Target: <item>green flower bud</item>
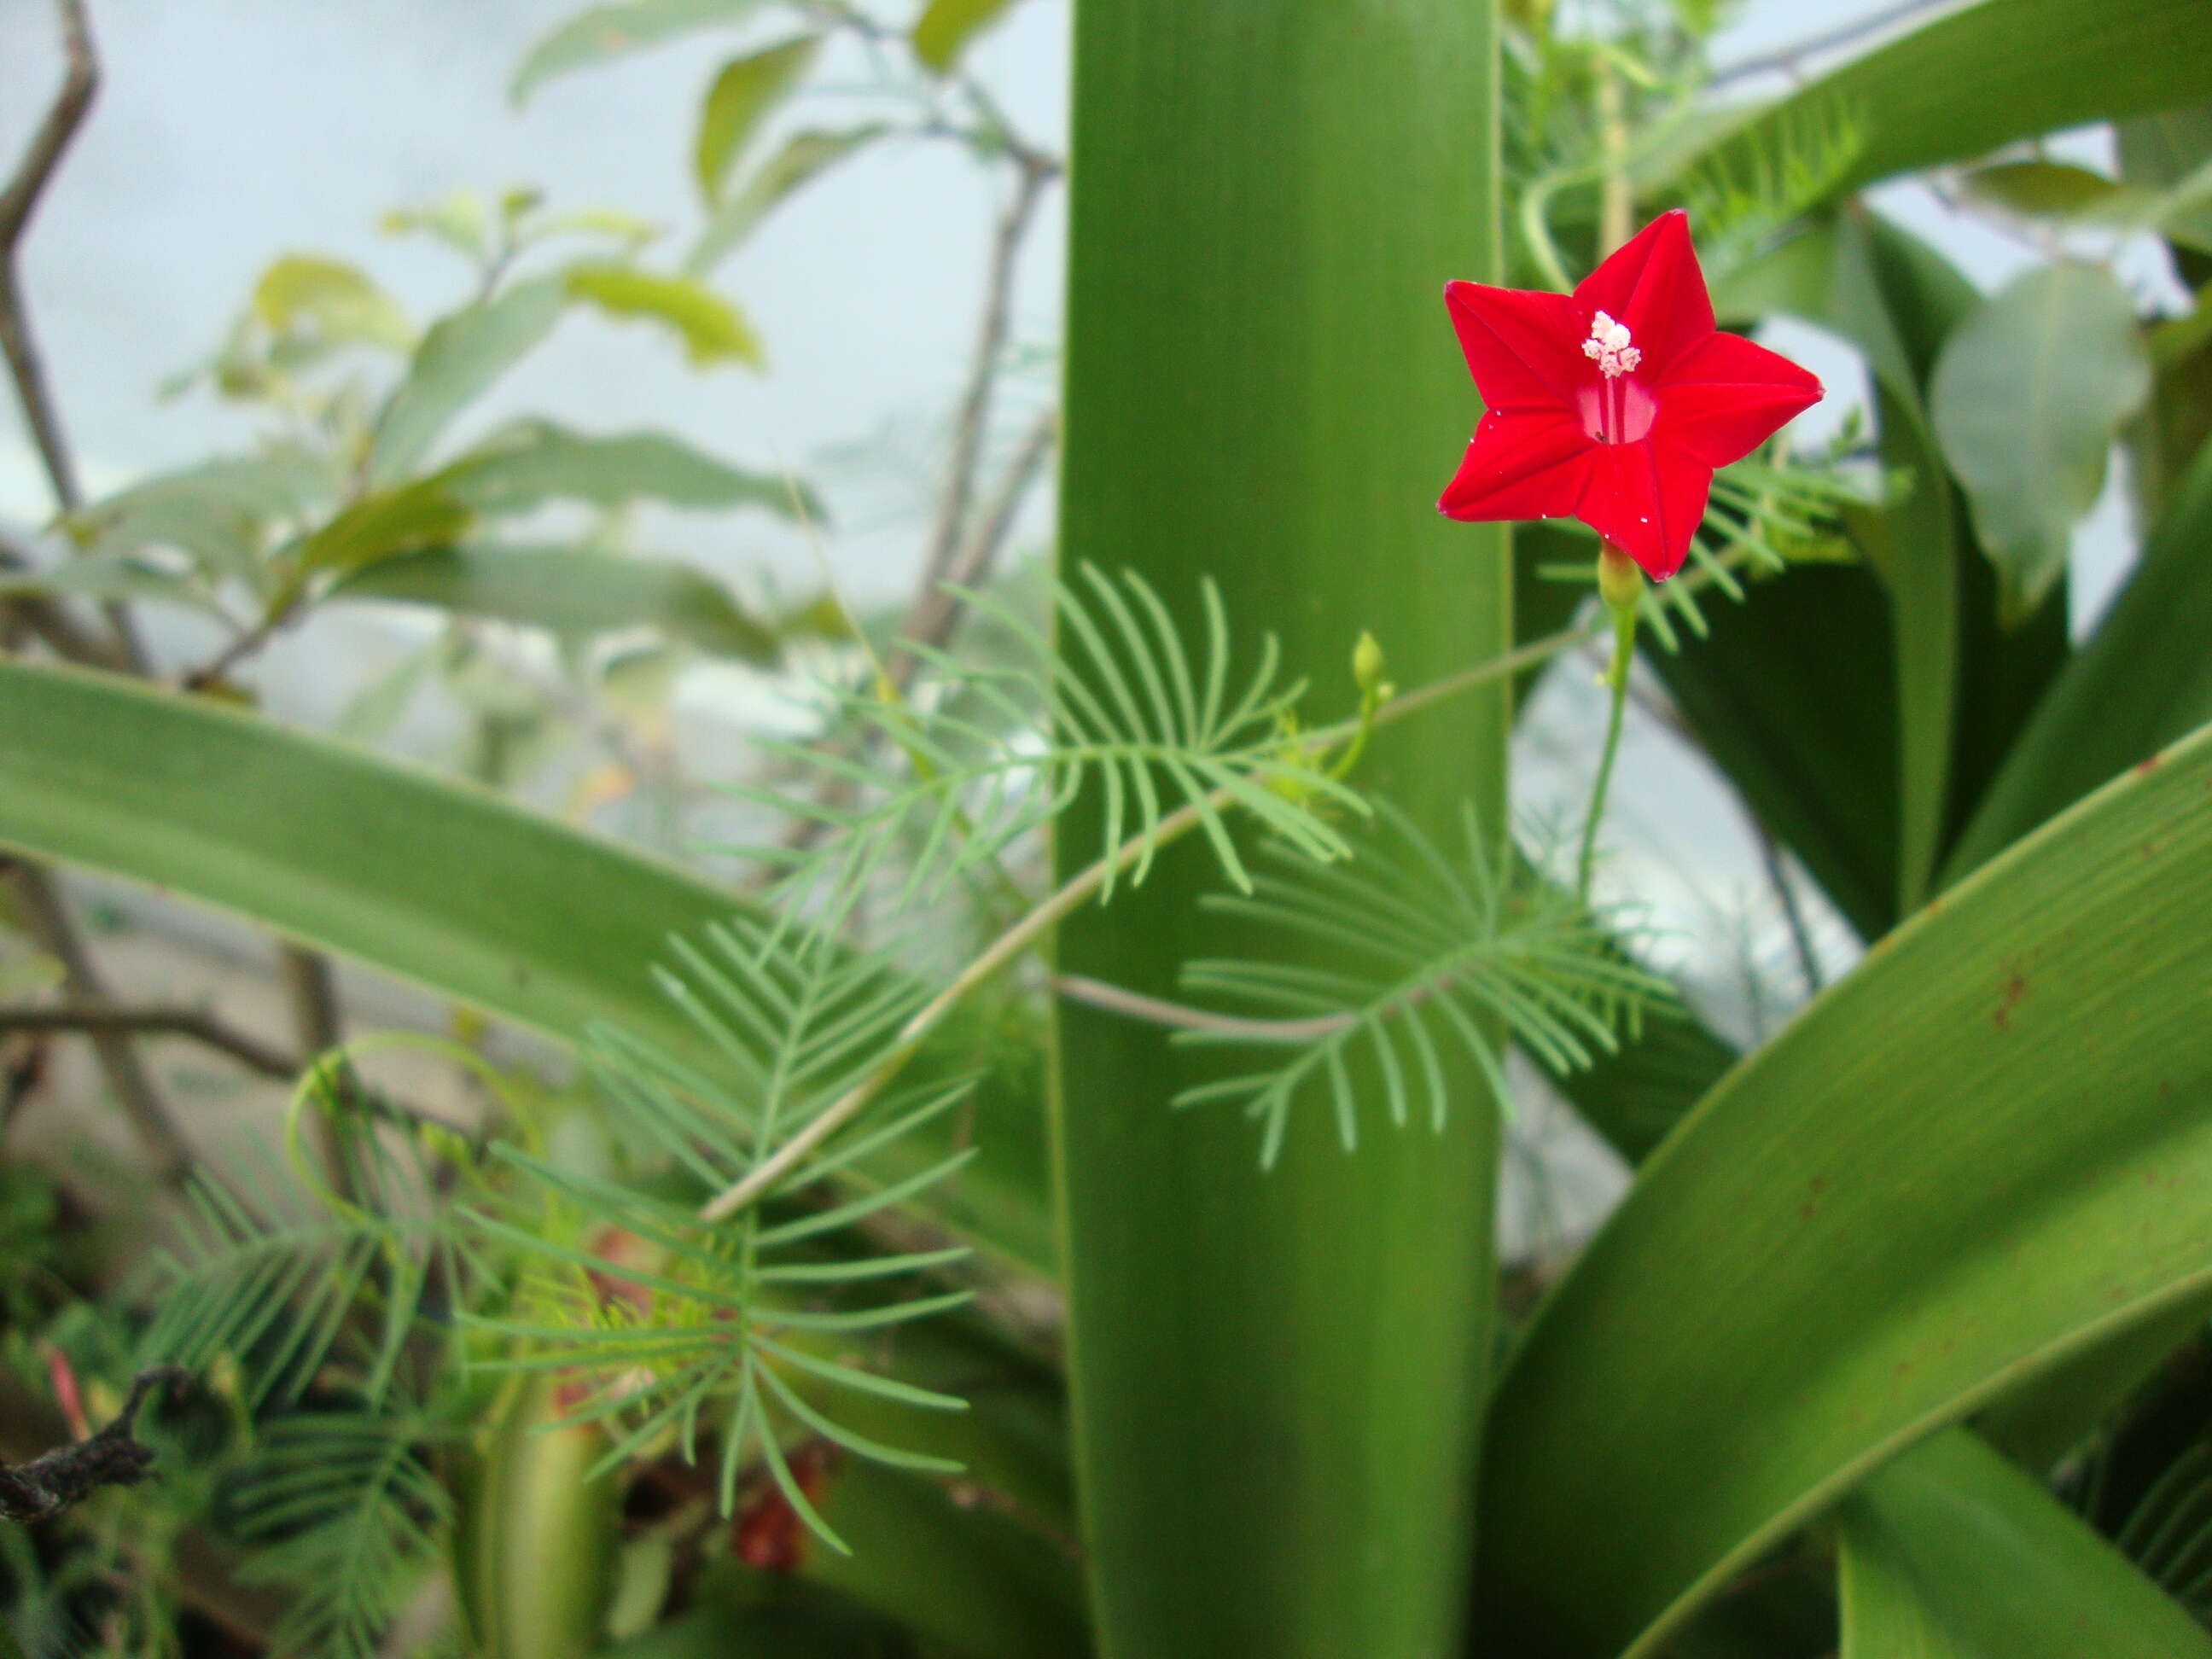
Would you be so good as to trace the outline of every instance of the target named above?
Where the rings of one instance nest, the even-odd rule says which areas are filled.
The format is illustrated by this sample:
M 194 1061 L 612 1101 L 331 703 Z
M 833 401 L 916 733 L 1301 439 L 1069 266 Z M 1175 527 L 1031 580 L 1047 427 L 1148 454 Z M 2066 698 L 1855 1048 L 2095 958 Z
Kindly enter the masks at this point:
M 1357 684 L 1363 693 L 1372 696 L 1379 692 L 1387 665 L 1382 649 L 1370 632 L 1363 630 L 1356 644 L 1352 657 L 1352 669 Z

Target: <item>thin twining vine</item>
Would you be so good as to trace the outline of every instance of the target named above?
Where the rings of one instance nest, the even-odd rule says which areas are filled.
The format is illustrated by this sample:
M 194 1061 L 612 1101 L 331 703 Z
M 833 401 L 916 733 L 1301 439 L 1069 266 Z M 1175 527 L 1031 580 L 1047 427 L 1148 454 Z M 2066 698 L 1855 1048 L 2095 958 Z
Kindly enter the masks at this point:
M 1007 928 L 901 1026 L 884 1057 L 761 1164 L 702 1206 L 700 1219 L 716 1223 L 739 1213 L 771 1190 L 811 1153 L 866 1109 L 901 1073 L 938 1024 L 972 992 L 1027 951 L 1064 919 L 1134 864 L 1201 826 L 1209 811 L 1218 812 L 1232 803 L 1226 790 L 1187 804 L 1126 840 L 1079 872 Z M 1364 739 L 1364 735 L 1458 694 L 1519 674 L 1598 637 L 1614 625 L 1602 612 L 1596 621 L 1557 631 L 1454 674 L 1376 702 L 1360 714 L 1300 734 L 1298 743 L 1309 764 Z M 1714 573 L 1700 569 L 1675 579 L 1694 587 L 1714 580 Z M 1716 562 L 1723 568 L 1747 556 L 1739 547 Z

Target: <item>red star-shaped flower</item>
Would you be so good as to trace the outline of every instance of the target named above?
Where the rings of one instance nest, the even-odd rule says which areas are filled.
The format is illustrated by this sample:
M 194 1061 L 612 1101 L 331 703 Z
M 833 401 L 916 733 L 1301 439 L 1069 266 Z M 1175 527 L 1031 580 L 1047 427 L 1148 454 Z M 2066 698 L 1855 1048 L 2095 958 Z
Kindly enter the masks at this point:
M 1663 214 L 1603 262 L 1571 295 L 1453 281 L 1445 286 L 1446 304 L 1486 410 L 1438 507 L 1450 517 L 1474 521 L 1575 516 L 1623 550 L 1655 580 L 1678 570 L 1703 515 L 1714 470 L 1741 458 L 1824 393 L 1815 376 L 1745 337 L 1719 331 L 1682 210 Z

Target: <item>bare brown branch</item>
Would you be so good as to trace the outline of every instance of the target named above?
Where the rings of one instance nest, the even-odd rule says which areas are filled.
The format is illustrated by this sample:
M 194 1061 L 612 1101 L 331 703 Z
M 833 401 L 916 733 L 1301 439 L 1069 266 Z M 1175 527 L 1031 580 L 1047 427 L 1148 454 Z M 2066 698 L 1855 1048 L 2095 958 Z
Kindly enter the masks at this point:
M 36 866 L 15 861 L 5 873 L 21 921 L 40 950 L 63 964 L 65 988 L 72 999 L 86 1006 L 105 1006 L 111 1002 L 105 985 L 48 872 Z M 166 1103 L 155 1089 L 127 1034 L 113 1030 L 89 1034 L 104 1073 L 142 1139 L 155 1158 L 161 1179 L 173 1184 L 181 1182 L 191 1170 L 192 1156 Z
M 164 1589 L 257 1651 L 283 1616 L 286 1602 L 265 1587 L 240 1583 L 232 1552 L 202 1532 L 188 1528 L 173 1540 L 173 1565 L 160 1575 Z M 69 1431 L 60 1415 L 44 1397 L 33 1392 L 12 1373 L 0 1373 L 0 1458 L 33 1461 Z
M 77 665 L 112 669 L 128 669 L 113 644 L 82 625 L 61 602 L 46 597 L 23 596 L 0 601 L 0 619 L 16 625 L 39 638 L 58 658 Z M 11 544 L 0 541 L 0 573 L 21 573 L 33 568 L 29 560 Z
M 21 283 L 19 253 L 33 216 L 91 107 L 99 83 L 99 65 L 83 0 L 56 0 L 63 33 L 66 66 L 64 81 L 5 191 L 0 191 L 0 345 L 57 502 L 64 513 L 73 513 L 83 503 L 81 486 L 32 328 Z M 116 635 L 116 654 L 142 672 L 147 660 L 126 608 L 116 601 L 102 607 Z
M 305 1067 L 302 1060 L 200 1011 L 185 1008 L 71 1001 L 49 1006 L 0 1009 L 0 1032 L 165 1035 L 185 1038 L 226 1054 L 250 1070 L 270 1079 L 289 1081 Z
M 933 592 L 948 574 L 964 539 L 1000 366 L 1011 325 L 1012 298 L 1019 257 L 1036 212 L 1054 173 L 1042 162 L 1020 159 L 1016 192 L 997 222 L 987 270 L 985 301 L 975 342 L 969 375 L 957 414 L 945 482 L 926 558 L 921 586 L 923 592 Z
M 158 1366 L 139 1372 L 118 1416 L 101 1430 L 80 1441 L 48 1450 L 12 1467 L 0 1467 L 0 1518 L 21 1524 L 46 1519 L 76 1504 L 105 1486 L 137 1485 L 150 1475 L 155 1452 L 137 1442 L 133 1432 L 135 1419 L 144 1401 L 155 1389 L 177 1386 L 189 1380 L 189 1374 L 176 1366 Z
M 1048 410 L 1039 416 L 1024 438 L 974 529 L 945 572 L 918 592 L 902 620 L 885 668 L 894 684 L 902 690 L 910 682 L 921 660 L 907 642 L 941 647 L 950 636 L 966 605 L 948 586 L 976 588 L 990 578 L 1021 509 L 1054 448 L 1059 429 L 1058 410 Z

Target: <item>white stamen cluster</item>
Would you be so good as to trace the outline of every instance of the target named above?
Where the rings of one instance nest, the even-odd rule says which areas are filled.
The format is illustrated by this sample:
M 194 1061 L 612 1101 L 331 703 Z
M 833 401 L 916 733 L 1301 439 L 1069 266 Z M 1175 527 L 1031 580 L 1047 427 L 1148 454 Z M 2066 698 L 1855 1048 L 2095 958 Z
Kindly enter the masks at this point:
M 1598 362 L 1601 374 L 1609 380 L 1637 368 L 1641 360 L 1641 350 L 1632 344 L 1631 331 L 1601 310 L 1594 317 L 1589 337 L 1582 343 L 1584 356 Z

